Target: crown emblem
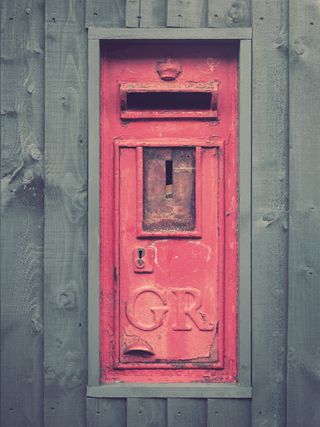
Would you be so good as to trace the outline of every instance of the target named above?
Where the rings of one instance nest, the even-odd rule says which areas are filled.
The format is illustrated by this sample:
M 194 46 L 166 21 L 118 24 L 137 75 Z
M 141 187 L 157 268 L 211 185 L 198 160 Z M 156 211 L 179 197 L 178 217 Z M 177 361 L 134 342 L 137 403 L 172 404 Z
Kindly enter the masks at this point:
M 157 62 L 156 70 L 158 74 L 161 79 L 167 81 L 174 80 L 180 75 L 182 71 L 182 67 L 180 63 L 171 59 L 172 58 L 167 58 L 166 60 Z

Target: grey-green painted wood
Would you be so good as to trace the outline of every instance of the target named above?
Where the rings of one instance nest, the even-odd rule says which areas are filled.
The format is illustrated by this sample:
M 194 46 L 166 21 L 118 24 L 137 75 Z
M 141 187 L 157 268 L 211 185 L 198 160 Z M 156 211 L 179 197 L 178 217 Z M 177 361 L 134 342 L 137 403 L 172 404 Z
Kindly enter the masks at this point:
M 87 423 L 86 427 L 127 427 L 127 399 L 97 399 L 87 398 Z
M 238 355 L 239 361 L 239 379 L 241 386 L 251 386 L 251 275 L 251 199 L 252 195 L 251 188 L 251 159 L 252 155 L 251 126 L 251 90 L 252 80 L 251 76 L 252 62 L 252 45 L 251 40 L 241 40 L 240 45 L 238 74 L 239 90 L 238 94 L 239 98 L 239 137 L 238 141 L 239 145 L 239 224 L 238 228 L 239 250 L 239 289 L 238 296 L 239 348 Z
M 180 28 L 187 27 L 194 27 L 196 28 L 203 27 L 203 28 L 207 27 L 207 0 L 168 0 L 167 9 L 167 27 L 176 27 Z
M 85 0 L 86 2 L 85 8 L 86 18 L 86 27 L 92 26 L 115 27 L 121 27 L 125 26 L 126 4 L 126 0 Z
M 168 421 L 168 427 L 207 427 L 207 399 L 188 399 L 170 398 L 167 405 Z
M 167 11 L 167 0 L 141 0 L 141 9 L 140 16 L 141 14 L 140 25 L 141 28 L 166 27 Z
M 42 386 L 43 382 L 43 262 L 43 145 L 44 115 L 43 29 L 44 25 L 43 1 L 26 2 L 3 0 L 1 4 L 1 204 L 1 344 L 1 427 L 23 426 L 28 427 L 41 427 L 43 418 L 42 412 L 43 406 Z
M 208 418 L 207 427 L 249 427 L 251 424 L 251 400 L 240 400 L 218 399 L 208 399 L 207 404 Z
M 86 26 L 115 27 L 162 27 L 164 26 L 181 28 L 185 27 L 204 28 L 208 26 L 221 28 L 228 27 L 250 27 L 251 23 L 251 0 L 139 0 L 86 0 Z
M 90 27 L 88 31 L 89 39 L 97 40 L 101 39 L 110 40 L 153 40 L 151 41 L 160 40 L 241 40 L 250 40 L 252 37 L 252 32 L 251 28 L 206 28 L 201 30 L 188 28 L 184 29 L 168 28 L 141 29 L 125 28 L 117 28 L 113 29 L 100 27 Z
M 286 426 L 286 337 L 287 307 L 287 260 L 288 238 L 287 225 L 288 195 L 288 97 L 287 10 L 288 4 L 287 0 L 254 0 L 253 5 L 253 77 L 252 124 L 253 128 L 252 137 L 252 214 L 253 218 L 252 247 L 252 377 L 253 384 L 252 426 L 265 425 Z
M 45 378 L 44 389 L 45 404 L 44 409 L 46 427 L 80 427 L 86 425 L 85 388 L 87 380 L 87 191 L 87 93 L 86 68 L 87 48 L 84 18 L 84 0 L 56 1 L 46 2 L 45 77 L 45 187 L 44 282 L 45 291 L 44 306 L 44 326 L 45 330 L 44 347 Z
M 167 9 L 166 4 L 166 0 L 126 0 L 126 27 L 137 27 L 141 28 L 156 27 L 164 27 L 166 24 L 166 15 Z
M 251 27 L 251 0 L 208 0 L 208 27 Z
M 246 399 L 252 397 L 252 391 L 250 387 L 244 387 L 232 384 L 217 384 L 189 383 L 185 384 L 173 383 L 170 384 L 137 383 L 133 384 L 109 384 L 91 387 L 87 387 L 87 396 L 100 398 L 104 397 L 117 398 L 125 397 L 154 398 L 174 397 L 199 398 L 225 398 Z
M 290 121 L 290 188 L 289 279 L 288 365 L 287 408 L 287 425 L 291 427 L 305 426 L 312 427 L 319 426 L 320 422 L 320 304 L 320 224 L 320 151 L 319 136 L 320 132 L 319 109 L 320 77 L 320 11 L 318 2 L 292 0 L 290 4 Z
M 112 27 L 109 32 L 100 28 L 90 31 L 90 38 L 166 40 L 177 39 L 251 39 L 250 23 L 250 1 L 232 1 L 168 2 L 168 26 L 196 28 L 176 28 L 148 30 L 143 28 L 165 26 L 167 19 L 166 2 L 141 0 L 139 21 L 131 25 L 141 28 L 122 29 L 126 24 L 125 0 L 56 1 L 46 1 L 46 65 L 44 61 L 44 0 L 2 1 L 1 5 L 1 179 L 1 299 L 2 345 L 1 360 L 2 400 L 1 425 L 5 427 L 24 426 L 42 427 L 44 412 L 46 427 L 85 426 L 86 342 L 86 259 L 88 252 L 86 241 L 86 108 L 87 104 L 85 10 L 87 26 Z M 249 426 L 263 425 L 314 426 L 319 425 L 319 298 L 319 198 L 316 184 L 319 180 L 318 108 L 319 76 L 319 11 L 315 2 L 292 0 L 290 11 L 290 197 L 288 378 L 286 387 L 287 224 L 288 166 L 288 81 L 287 36 L 288 0 L 253 0 L 253 258 L 253 395 L 251 424 L 250 413 L 250 387 L 239 389 L 248 395 L 220 395 L 220 399 L 169 399 L 167 410 L 168 425 Z M 107 398 L 87 399 L 88 426 L 127 426 L 126 399 Z M 132 395 L 127 404 L 134 411 L 139 407 L 154 414 L 159 403 L 161 417 L 165 412 L 162 399 L 138 399 Z M 44 89 L 46 93 L 46 118 L 45 245 L 43 249 L 43 208 L 42 163 L 44 143 Z M 42 315 L 45 310 L 45 410 L 42 401 L 43 374 Z M 240 150 L 240 164 L 247 160 Z M 91 384 L 98 384 L 97 370 Z M 87 393 L 99 394 L 94 386 Z M 44 66 L 46 70 L 46 83 L 44 88 Z M 45 280 L 43 276 L 43 257 L 45 264 Z M 196 29 L 207 25 L 213 29 Z
M 141 15 L 141 0 L 126 0 L 126 27 L 140 27 Z
M 99 357 L 100 339 L 99 316 L 100 286 L 100 259 L 99 255 L 92 256 L 99 253 L 100 249 L 100 83 L 100 40 L 89 40 L 88 45 L 88 133 L 89 140 L 88 155 L 88 254 L 91 254 L 88 263 L 88 282 L 89 286 L 88 293 L 88 330 L 90 331 L 88 335 L 88 386 L 98 386 L 100 382 L 100 364 Z
M 127 401 L 127 427 L 167 427 L 167 399 L 149 399 L 129 398 Z

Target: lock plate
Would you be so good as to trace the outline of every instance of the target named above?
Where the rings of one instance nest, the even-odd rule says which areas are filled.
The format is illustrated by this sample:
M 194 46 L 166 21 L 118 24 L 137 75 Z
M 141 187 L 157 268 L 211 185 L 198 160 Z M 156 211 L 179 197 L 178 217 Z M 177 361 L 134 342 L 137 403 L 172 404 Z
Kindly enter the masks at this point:
M 137 273 L 152 273 L 154 269 L 154 248 L 149 246 L 150 247 L 146 247 L 140 246 L 139 247 L 135 247 L 133 251 L 133 260 L 134 272 Z

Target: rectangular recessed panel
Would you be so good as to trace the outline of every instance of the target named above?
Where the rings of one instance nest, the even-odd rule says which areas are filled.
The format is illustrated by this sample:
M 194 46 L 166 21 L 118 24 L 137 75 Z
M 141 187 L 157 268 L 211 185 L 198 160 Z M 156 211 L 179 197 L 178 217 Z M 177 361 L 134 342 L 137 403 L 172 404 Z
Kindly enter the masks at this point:
M 144 148 L 143 153 L 143 231 L 191 231 L 195 229 L 195 148 Z

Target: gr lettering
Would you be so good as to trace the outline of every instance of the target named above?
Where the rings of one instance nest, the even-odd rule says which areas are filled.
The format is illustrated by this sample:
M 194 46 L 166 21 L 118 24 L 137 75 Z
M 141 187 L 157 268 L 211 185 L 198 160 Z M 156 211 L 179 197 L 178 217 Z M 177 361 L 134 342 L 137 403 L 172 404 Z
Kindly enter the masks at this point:
M 126 314 L 129 321 L 135 328 L 145 331 L 151 331 L 157 329 L 165 324 L 165 320 L 170 312 L 170 319 L 174 319 L 169 326 L 175 331 L 191 331 L 193 326 L 197 327 L 201 331 L 211 331 L 215 328 L 215 324 L 207 316 L 201 309 L 202 305 L 202 295 L 199 289 L 189 287 L 185 288 L 171 288 L 160 290 L 152 287 L 142 287 L 135 290 L 131 295 L 126 304 Z M 146 323 L 139 315 L 137 307 L 142 300 L 144 310 L 148 310 L 151 314 L 152 322 Z M 159 302 L 156 306 L 154 303 L 155 295 Z M 148 303 L 148 299 L 152 299 L 153 304 Z

